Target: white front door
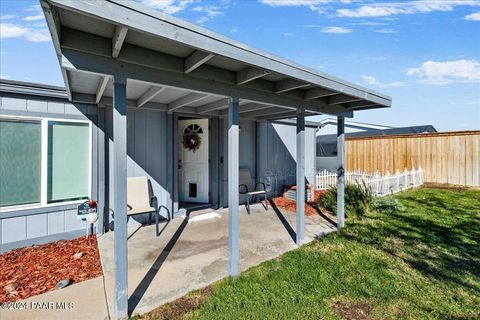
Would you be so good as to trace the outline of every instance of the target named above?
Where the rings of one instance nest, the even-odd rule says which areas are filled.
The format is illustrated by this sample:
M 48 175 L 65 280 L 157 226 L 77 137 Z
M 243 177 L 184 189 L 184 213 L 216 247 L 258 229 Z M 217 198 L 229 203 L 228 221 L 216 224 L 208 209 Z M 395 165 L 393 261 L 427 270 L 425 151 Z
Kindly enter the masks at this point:
M 191 119 L 187 120 L 179 120 L 178 124 L 179 144 L 179 201 L 205 203 L 209 203 L 209 168 L 208 159 L 209 155 L 208 148 L 208 119 Z M 200 144 L 197 150 L 192 150 L 184 145 L 184 137 L 190 133 L 196 133 L 200 139 Z M 194 142 L 190 141 L 190 147 Z

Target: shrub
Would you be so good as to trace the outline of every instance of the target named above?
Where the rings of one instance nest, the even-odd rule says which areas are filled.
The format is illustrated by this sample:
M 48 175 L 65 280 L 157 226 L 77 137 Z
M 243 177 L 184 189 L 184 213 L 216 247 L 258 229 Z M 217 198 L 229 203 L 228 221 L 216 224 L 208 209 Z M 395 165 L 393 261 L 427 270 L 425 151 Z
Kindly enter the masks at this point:
M 372 205 L 373 209 L 379 212 L 384 213 L 395 213 L 403 210 L 404 208 L 401 202 L 398 200 L 392 197 L 387 196 L 385 197 L 375 197 L 373 200 Z
M 355 184 L 346 184 L 345 189 L 345 214 L 347 217 L 351 215 L 354 216 L 361 217 L 369 211 L 372 201 L 373 196 L 370 190 L 363 185 Z M 317 204 L 322 207 L 332 212 L 336 213 L 337 209 L 337 189 L 338 188 L 334 187 L 329 189 L 325 195 L 320 198 Z

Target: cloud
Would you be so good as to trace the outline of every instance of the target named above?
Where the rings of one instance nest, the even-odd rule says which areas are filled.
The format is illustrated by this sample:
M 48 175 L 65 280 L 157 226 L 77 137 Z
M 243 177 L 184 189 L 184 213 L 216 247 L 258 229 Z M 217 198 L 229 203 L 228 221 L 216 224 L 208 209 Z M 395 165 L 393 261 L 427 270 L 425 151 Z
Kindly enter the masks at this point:
M 325 27 L 320 31 L 326 33 L 343 34 L 351 33 L 352 31 L 351 29 L 335 26 L 328 26 L 330 27 Z
M 8 23 L 0 23 L 0 39 L 15 38 L 22 38 L 28 41 L 35 42 L 46 42 L 51 41 L 50 35 L 47 29 L 33 29 L 14 24 Z
M 22 20 L 27 21 L 31 21 L 42 20 L 44 19 L 44 15 L 42 14 L 38 14 L 40 15 L 27 16 L 22 19 Z
M 260 0 L 261 3 L 274 7 L 287 6 L 313 6 L 315 5 L 328 3 L 331 1 L 329 0 Z
M 12 78 L 8 75 L 0 74 L 0 79 L 9 79 Z
M 362 78 L 363 80 L 369 84 L 374 85 L 379 84 L 378 80 L 375 77 L 367 75 L 363 75 Z
M 428 13 L 436 11 L 452 11 L 455 6 L 480 6 L 480 2 L 473 0 L 443 0 L 439 1 L 429 0 L 417 0 L 419 1 L 401 2 L 394 2 L 378 3 L 366 5 L 363 5 L 355 9 L 338 9 L 336 14 L 340 17 L 358 18 L 371 17 L 385 17 L 395 15 L 405 14 Z
M 399 32 L 395 30 L 390 28 L 381 28 L 383 29 L 378 29 L 373 31 L 377 33 L 381 33 L 390 34 L 397 33 Z
M 196 12 L 199 12 L 205 14 L 205 15 L 196 20 L 197 23 L 202 24 L 210 20 L 215 17 L 222 15 L 223 13 L 219 7 L 215 6 L 197 6 L 192 9 L 192 10 Z
M 188 5 L 196 1 L 194 0 L 144 0 L 141 2 L 145 5 L 152 7 L 168 14 L 174 14 L 184 10 Z
M 386 83 L 382 83 L 375 78 L 375 77 L 368 75 L 363 75 L 362 78 L 365 82 L 371 85 L 375 85 L 381 87 L 401 87 L 406 85 L 405 82 L 398 81 L 394 82 Z
M 465 15 L 465 20 L 474 21 L 480 21 L 480 12 L 475 12 L 477 13 L 472 13 L 466 16 Z
M 412 76 L 416 76 L 422 83 L 437 85 L 442 85 L 452 83 L 465 83 L 480 82 L 480 63 L 474 60 L 460 59 L 462 60 L 440 62 L 434 61 L 427 61 L 423 63 L 418 67 L 407 69 L 406 74 Z
M 0 15 L 0 20 L 5 20 L 12 19 L 16 17 L 16 15 L 10 14 L 6 14 L 4 15 Z

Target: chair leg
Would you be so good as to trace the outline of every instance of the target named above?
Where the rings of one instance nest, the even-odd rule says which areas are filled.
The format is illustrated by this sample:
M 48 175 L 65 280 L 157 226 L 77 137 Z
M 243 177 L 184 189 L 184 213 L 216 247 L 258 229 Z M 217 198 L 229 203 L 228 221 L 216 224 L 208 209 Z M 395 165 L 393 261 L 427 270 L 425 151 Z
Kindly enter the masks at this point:
M 265 208 L 268 212 L 268 198 L 266 193 L 264 197 L 265 204 Z
M 246 195 L 246 201 L 247 213 L 250 214 L 250 206 L 249 199 L 249 195 Z
M 156 235 L 158 238 L 159 234 L 159 216 L 158 212 L 155 212 L 155 216 L 156 230 Z
M 150 212 L 149 215 L 149 224 L 153 223 L 152 222 L 152 212 Z

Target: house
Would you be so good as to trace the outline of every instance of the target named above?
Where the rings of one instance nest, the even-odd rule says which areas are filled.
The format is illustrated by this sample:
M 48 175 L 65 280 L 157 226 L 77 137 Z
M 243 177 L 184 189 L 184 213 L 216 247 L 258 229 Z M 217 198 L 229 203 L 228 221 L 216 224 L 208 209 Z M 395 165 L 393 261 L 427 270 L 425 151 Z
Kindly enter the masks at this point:
M 49 222 L 58 219 L 55 226 L 67 225 L 66 214 L 71 214 L 83 198 L 96 198 L 100 217 L 97 228 L 99 233 L 105 232 L 111 211 L 115 217 L 114 245 L 115 261 L 115 319 L 125 318 L 127 314 L 127 176 L 148 176 L 162 209 L 160 213 L 165 219 L 173 219 L 181 213 L 183 203 L 199 202 L 229 208 L 229 275 L 239 274 L 239 168 L 248 167 L 257 180 L 273 177 L 274 189 L 287 182 L 302 185 L 314 174 L 315 127 L 305 122 L 305 116 L 323 114 L 337 116 L 339 137 L 338 156 L 339 165 L 337 225 L 340 229 L 344 224 L 344 159 L 343 154 L 344 120 L 360 110 L 390 107 L 392 98 L 259 50 L 131 1 L 118 0 L 98 1 L 42 0 L 41 4 L 46 18 L 65 83 L 65 91 L 58 88 L 40 88 L 44 95 L 48 91 L 59 96 L 35 99 L 14 92 L 2 98 L 1 115 L 12 140 L 2 141 L 12 153 L 5 175 L 21 177 L 16 181 L 8 178 L 9 205 L 20 204 L 12 209 L 2 209 L 2 233 L 17 230 L 30 234 L 29 224 L 47 218 L 47 233 Z M 296 243 L 300 246 L 304 237 L 304 188 L 296 188 Z M 38 89 L 16 88 L 31 96 Z M 56 154 L 61 154 L 64 160 L 57 162 Z M 202 139 L 185 139 L 191 134 Z M 296 122 L 282 121 L 295 117 Z
M 316 136 L 316 169 L 317 171 L 325 169 L 331 171 L 337 171 L 337 119 L 333 118 L 326 118 L 318 123 L 318 130 Z M 435 128 L 431 125 L 427 125 L 403 127 L 395 127 L 358 122 L 349 120 L 350 121 L 345 121 L 345 138 L 379 136 L 406 134 L 411 134 L 437 132 Z
M 0 253 L 16 248 L 79 237 L 86 233 L 86 221 L 77 218 L 77 205 L 85 199 L 101 199 L 100 193 L 103 188 L 98 168 L 104 166 L 101 160 L 99 147 L 109 142 L 100 128 L 108 108 L 68 101 L 65 88 L 47 85 L 7 80 L 0 80 L 0 157 L 2 165 L 0 172 L 2 181 L 0 188 Z M 240 139 L 239 168 L 249 168 L 254 180 L 265 182 L 271 196 L 277 195 L 282 192 L 282 185 L 295 184 L 295 120 L 255 121 L 240 119 Z M 164 184 L 168 154 L 161 152 L 162 139 L 150 139 L 148 134 L 162 131 L 162 111 L 146 108 L 139 109 L 129 108 L 128 117 L 132 120 L 127 126 L 127 135 L 132 138 L 128 147 L 127 176 L 148 176 L 154 193 L 162 204 L 167 203 L 168 191 Z M 220 191 L 227 185 L 219 186 L 217 181 L 211 179 L 207 186 L 198 188 L 199 194 L 193 198 L 187 188 L 178 188 L 178 209 L 167 208 L 159 214 L 166 220 L 181 216 L 187 208 L 224 207 L 228 204 L 226 194 Z M 199 130 L 204 130 L 202 145 L 208 152 L 200 155 L 206 158 L 205 164 L 210 163 L 198 171 L 218 171 L 226 152 L 214 154 L 220 149 L 227 150 L 224 134 L 218 133 L 218 122 L 212 118 L 177 119 L 182 130 L 198 124 Z M 305 152 L 306 180 L 313 184 L 315 173 L 315 149 L 308 148 Z M 305 138 L 308 145 L 314 144 L 317 123 L 306 121 Z M 105 211 L 96 229 L 100 234 L 109 231 L 112 215 Z M 129 224 L 145 222 L 146 215 L 131 217 Z M 220 166 L 213 164 L 211 158 L 219 158 Z M 183 146 L 178 144 L 178 153 L 182 154 Z M 41 181 L 44 173 L 47 177 L 46 181 Z M 43 153 L 48 158 L 43 161 Z

